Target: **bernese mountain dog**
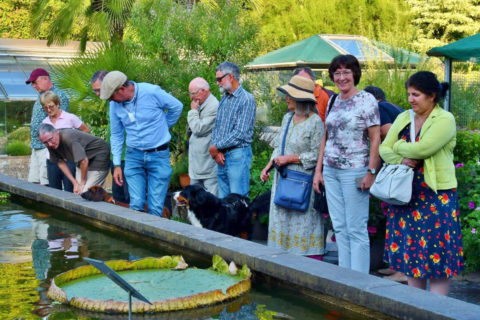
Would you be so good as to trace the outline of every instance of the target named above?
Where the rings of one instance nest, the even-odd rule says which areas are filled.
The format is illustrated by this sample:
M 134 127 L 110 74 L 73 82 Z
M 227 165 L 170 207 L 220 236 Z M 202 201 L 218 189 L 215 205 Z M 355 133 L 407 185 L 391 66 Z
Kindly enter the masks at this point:
M 251 213 L 249 207 L 250 203 L 249 198 L 241 195 L 232 193 L 221 199 L 207 191 L 200 185 L 189 185 L 184 190 L 174 193 L 174 199 L 178 206 L 186 206 L 188 211 L 188 218 L 191 224 L 197 227 L 204 228 L 247 239 L 251 235 L 252 222 Z

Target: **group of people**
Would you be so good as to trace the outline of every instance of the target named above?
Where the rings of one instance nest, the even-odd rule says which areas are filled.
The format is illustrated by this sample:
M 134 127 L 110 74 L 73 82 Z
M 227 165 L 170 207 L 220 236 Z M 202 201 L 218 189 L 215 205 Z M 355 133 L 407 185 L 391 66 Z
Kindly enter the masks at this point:
M 84 192 L 93 185 L 102 185 L 112 167 L 114 199 L 128 203 L 133 210 L 144 211 L 146 201 L 149 214 L 161 216 L 172 170 L 168 145 L 171 138 L 169 128 L 177 122 L 183 109 L 182 103 L 159 86 L 147 83 L 138 83 L 128 79 L 121 71 L 98 70 L 90 80 L 91 88 L 101 99 L 109 101 L 109 144 L 102 139 L 89 134 L 89 128 L 75 115 L 68 113 L 68 100 L 63 92 L 54 86 L 46 70 L 39 68 L 33 71 L 26 83 L 31 84 L 40 94 L 34 105 L 31 124 L 32 152 L 28 181 L 62 189 L 77 193 Z M 240 85 L 240 69 L 233 63 L 225 61 L 216 68 L 216 79 L 223 96 L 220 102 L 210 92 L 208 82 L 202 78 L 193 78 L 188 89 L 192 100 L 188 118 L 191 134 L 189 152 L 190 156 L 189 171 L 193 183 L 200 183 L 211 192 L 222 197 L 231 193 L 248 194 L 250 168 L 252 157 L 251 146 L 256 110 L 255 98 Z
M 356 88 L 362 75 L 358 60 L 353 55 L 339 55 L 333 59 L 328 69 L 329 77 L 335 84 L 340 94 L 331 96 L 326 106 L 321 106 L 314 94 L 315 84 L 298 73 L 292 77 L 288 84 L 277 89 L 284 94 L 288 107 L 288 113 L 284 116 L 271 159 L 261 173 L 261 180 L 265 181 L 269 178 L 272 166 L 286 166 L 297 171 L 313 174 L 313 190 L 319 194 L 321 185 L 325 187 L 329 214 L 331 218 L 338 248 L 339 266 L 365 273 L 369 273 L 370 253 L 367 226 L 369 214 L 369 189 L 372 185 L 383 161 L 389 164 L 404 164 L 414 169 L 415 175 L 411 202 L 405 206 L 389 205 L 386 226 L 385 258 L 391 269 L 405 274 L 409 285 L 424 289 L 429 280 L 430 291 L 444 295 L 448 293 L 450 279 L 461 272 L 464 266 L 453 153 L 456 139 L 456 125 L 453 115 L 438 106 L 439 101 L 445 96 L 449 84 L 439 82 L 432 72 L 421 71 L 413 74 L 405 84 L 409 102 L 415 114 L 414 124 L 410 124 L 410 115 L 399 107 L 385 101 L 385 95 L 380 88 L 370 86 L 362 90 Z M 309 208 L 304 212 L 287 209 L 276 204 L 274 200 L 280 174 L 276 171 L 273 182 L 270 214 L 268 245 L 292 252 L 316 258 L 324 252 L 322 216 L 313 207 L 313 191 L 310 200 Z M 409 137 L 410 125 L 414 125 L 416 137 Z M 324 124 L 319 116 L 321 110 L 325 110 Z
M 455 117 L 437 105 L 448 89 L 448 84 L 439 82 L 432 72 L 420 71 L 411 76 L 405 84 L 409 102 L 415 114 L 415 123 L 410 123 L 409 113 L 385 100 L 385 95 L 380 88 L 369 86 L 363 90 L 357 89 L 361 76 L 359 61 L 353 55 L 339 55 L 332 60 L 327 73 L 340 93 L 334 94 L 315 83 L 315 73 L 309 68 L 296 69 L 289 83 L 276 89 L 284 95 L 287 107 L 270 161 L 261 172 L 260 180 L 267 181 L 273 174 L 273 183 L 269 218 L 268 245 L 294 253 L 319 259 L 324 253 L 324 219 L 313 207 L 314 193 L 324 188 L 338 248 L 339 266 L 365 273 L 369 272 L 370 253 L 367 226 L 369 214 L 369 190 L 383 161 L 389 164 L 406 164 L 415 170 L 412 201 L 406 206 L 390 205 L 388 211 L 385 256 L 392 270 L 403 272 L 407 276 L 409 285 L 424 289 L 430 279 L 430 290 L 442 294 L 448 293 L 449 280 L 464 268 L 453 155 L 456 133 Z M 168 129 L 178 121 L 183 107 L 181 102 L 157 85 L 133 82 L 122 72 L 101 70 L 92 76 L 90 83 L 94 92 L 109 103 L 110 140 L 113 170 L 114 189 L 127 186 L 131 209 L 143 211 L 148 193 L 148 209 L 150 214 L 161 215 L 171 173 L 168 145 L 171 137 Z M 222 198 L 231 193 L 248 195 L 252 154 L 251 146 L 256 110 L 255 98 L 241 86 L 239 68 L 231 62 L 223 62 L 216 68 L 216 82 L 223 94 L 220 101 L 211 93 L 209 83 L 203 78 L 193 78 L 188 87 L 191 103 L 187 118 L 189 126 L 189 173 L 192 184 L 201 184 L 210 192 Z M 29 180 L 45 184 L 39 168 L 45 145 L 50 153 L 49 166 L 57 165 L 78 194 L 90 185 L 90 174 L 97 184 L 102 183 L 109 167 L 110 149 L 105 141 L 88 134 L 88 127 L 68 112 L 68 101 L 63 93 L 52 85 L 45 71 L 38 73 L 36 69 L 27 81 L 42 94 L 35 104 L 32 119 L 32 159 Z M 307 210 L 300 212 L 277 205 L 274 201 L 279 175 L 277 168 L 287 167 L 313 176 L 313 185 Z M 410 137 L 410 125 L 415 126 L 416 137 Z M 77 179 L 72 176 L 76 163 Z

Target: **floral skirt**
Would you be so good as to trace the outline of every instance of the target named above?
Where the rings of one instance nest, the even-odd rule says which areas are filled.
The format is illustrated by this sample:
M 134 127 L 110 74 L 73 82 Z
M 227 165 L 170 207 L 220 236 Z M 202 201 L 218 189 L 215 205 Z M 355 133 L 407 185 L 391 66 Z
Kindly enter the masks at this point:
M 440 190 L 436 193 L 426 185 L 422 168 L 416 170 L 413 183 L 412 198 L 409 204 L 405 206 L 390 205 L 388 210 L 387 221 L 385 253 L 384 260 L 388 262 L 392 270 L 401 271 L 409 277 L 425 279 L 449 278 L 456 275 L 463 270 L 464 266 L 461 230 L 460 226 L 457 194 L 455 189 L 445 190 Z

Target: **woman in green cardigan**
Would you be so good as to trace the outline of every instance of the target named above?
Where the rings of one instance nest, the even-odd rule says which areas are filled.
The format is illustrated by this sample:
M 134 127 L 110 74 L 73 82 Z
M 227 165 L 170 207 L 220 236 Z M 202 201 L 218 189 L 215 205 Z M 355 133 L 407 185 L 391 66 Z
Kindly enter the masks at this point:
M 436 105 L 445 95 L 449 87 L 448 83 L 440 83 L 432 72 L 421 71 L 414 74 L 406 82 L 408 100 L 415 114 L 414 120 L 416 143 L 411 143 L 409 110 L 397 117 L 380 148 L 380 155 L 385 162 L 391 164 L 403 163 L 413 168 L 415 173 L 412 192 L 412 198 L 409 204 L 402 206 L 390 205 L 387 221 L 385 256 L 392 270 L 400 271 L 406 274 L 409 285 L 417 288 L 426 289 L 427 280 L 430 280 L 430 291 L 444 295 L 448 293 L 450 278 L 460 273 L 464 265 L 458 202 L 456 190 L 457 184 L 453 159 L 453 151 L 456 141 L 456 124 L 452 114 Z

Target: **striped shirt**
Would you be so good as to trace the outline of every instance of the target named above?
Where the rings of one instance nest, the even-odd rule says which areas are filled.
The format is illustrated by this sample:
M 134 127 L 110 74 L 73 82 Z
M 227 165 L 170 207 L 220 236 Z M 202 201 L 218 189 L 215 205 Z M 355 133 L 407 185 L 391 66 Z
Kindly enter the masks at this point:
M 224 94 L 220 102 L 214 127 L 212 134 L 212 145 L 214 145 L 219 149 L 223 149 L 235 147 L 247 147 L 252 141 L 253 131 L 256 114 L 256 105 L 255 98 L 240 85 L 232 94 L 228 93 Z

